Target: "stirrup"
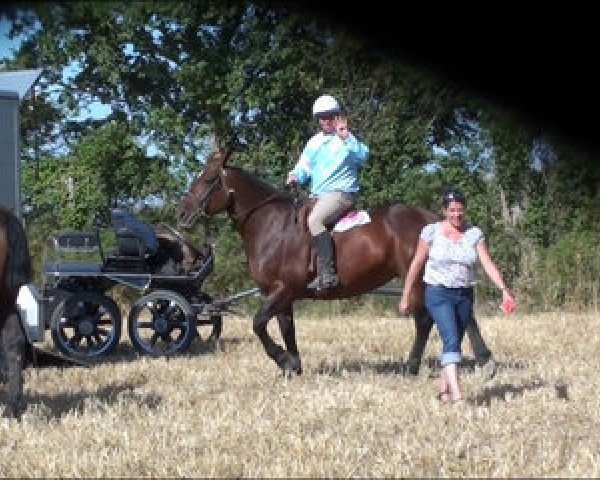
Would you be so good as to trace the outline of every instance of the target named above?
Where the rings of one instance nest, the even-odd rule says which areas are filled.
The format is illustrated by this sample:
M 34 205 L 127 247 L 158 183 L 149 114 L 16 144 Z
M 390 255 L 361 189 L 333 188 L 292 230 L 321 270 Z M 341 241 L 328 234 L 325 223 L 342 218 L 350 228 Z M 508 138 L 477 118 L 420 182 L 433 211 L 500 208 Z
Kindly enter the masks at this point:
M 321 273 L 311 282 L 307 286 L 308 289 L 319 290 L 331 288 L 335 287 L 339 285 L 339 278 L 337 274 L 333 273 L 326 273 L 328 274 Z

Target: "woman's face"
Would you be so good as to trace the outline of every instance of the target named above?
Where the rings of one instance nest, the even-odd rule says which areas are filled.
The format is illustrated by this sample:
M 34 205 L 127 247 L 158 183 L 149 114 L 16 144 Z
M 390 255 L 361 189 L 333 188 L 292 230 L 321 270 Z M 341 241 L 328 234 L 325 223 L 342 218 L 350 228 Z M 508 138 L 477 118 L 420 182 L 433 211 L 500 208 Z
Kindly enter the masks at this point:
M 451 225 L 456 228 L 459 228 L 463 226 L 465 219 L 465 208 L 463 204 L 459 202 L 455 201 L 451 201 L 446 208 L 445 206 L 444 213 L 446 218 Z

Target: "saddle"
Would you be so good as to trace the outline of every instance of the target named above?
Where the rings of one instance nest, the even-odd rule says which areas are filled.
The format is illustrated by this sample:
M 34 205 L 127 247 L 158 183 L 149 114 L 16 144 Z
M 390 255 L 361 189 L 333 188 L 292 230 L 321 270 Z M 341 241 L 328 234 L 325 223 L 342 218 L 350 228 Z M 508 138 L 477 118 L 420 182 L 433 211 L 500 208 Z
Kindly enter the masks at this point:
M 351 229 L 355 227 L 369 223 L 371 220 L 369 213 L 365 210 L 358 210 L 351 208 L 341 214 L 339 218 L 331 222 L 325 224 L 326 228 L 331 232 L 343 232 Z M 316 197 L 307 197 L 297 206 L 296 219 L 297 224 L 300 219 L 300 228 L 303 233 L 309 236 L 308 221 L 308 216 L 317 201 Z M 317 270 L 317 255 L 316 250 L 312 247 L 312 242 L 309 242 L 309 272 L 313 272 Z
M 328 230 L 334 232 L 341 232 L 346 231 L 354 227 L 369 223 L 371 220 L 369 213 L 365 210 L 357 210 L 354 208 L 350 208 L 342 213 L 339 218 L 326 224 L 325 225 Z M 308 233 L 308 226 L 307 222 L 308 216 L 315 204 L 317 200 L 315 197 L 306 197 L 297 208 L 296 222 L 300 218 L 304 230 Z

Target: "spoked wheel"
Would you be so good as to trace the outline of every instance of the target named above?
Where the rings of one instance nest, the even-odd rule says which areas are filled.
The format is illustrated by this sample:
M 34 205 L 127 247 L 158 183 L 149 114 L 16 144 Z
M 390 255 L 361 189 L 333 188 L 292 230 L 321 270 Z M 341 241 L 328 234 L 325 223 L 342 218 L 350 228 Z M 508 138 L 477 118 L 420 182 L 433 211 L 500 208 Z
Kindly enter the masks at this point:
M 197 332 L 199 341 L 214 346 L 221 335 L 223 326 L 222 314 L 217 312 L 207 312 L 206 307 L 212 303 L 212 297 L 208 294 L 204 292 L 198 292 L 193 298 L 193 303 L 196 308 L 197 315 L 196 319 L 197 327 Z
M 141 353 L 153 356 L 172 355 L 185 351 L 190 345 L 196 334 L 196 324 L 192 308 L 187 300 L 177 293 L 167 290 L 157 290 L 140 298 L 135 302 L 129 314 L 128 325 L 129 338 L 136 349 Z
M 118 345 L 121 333 L 122 321 L 120 310 L 114 301 L 104 295 L 93 292 L 77 292 L 62 300 L 52 313 L 50 326 L 52 339 L 56 347 L 66 356 L 81 360 L 89 360 L 109 354 Z

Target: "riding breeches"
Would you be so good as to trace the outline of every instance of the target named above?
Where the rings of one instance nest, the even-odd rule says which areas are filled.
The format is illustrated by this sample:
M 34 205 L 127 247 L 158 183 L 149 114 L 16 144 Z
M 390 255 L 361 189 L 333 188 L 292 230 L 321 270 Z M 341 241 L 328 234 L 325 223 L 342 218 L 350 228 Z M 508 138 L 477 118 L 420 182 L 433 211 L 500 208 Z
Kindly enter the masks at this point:
M 341 216 L 355 205 L 357 200 L 357 193 L 347 193 L 337 191 L 319 195 L 317 200 L 312 210 L 308 216 L 308 227 L 312 237 L 316 236 L 327 230 L 326 225 L 337 221 Z

